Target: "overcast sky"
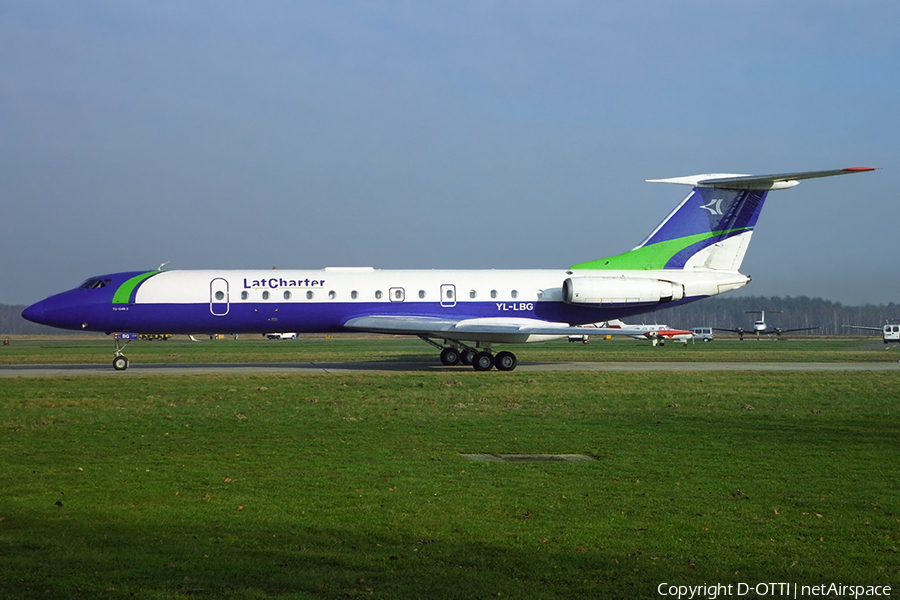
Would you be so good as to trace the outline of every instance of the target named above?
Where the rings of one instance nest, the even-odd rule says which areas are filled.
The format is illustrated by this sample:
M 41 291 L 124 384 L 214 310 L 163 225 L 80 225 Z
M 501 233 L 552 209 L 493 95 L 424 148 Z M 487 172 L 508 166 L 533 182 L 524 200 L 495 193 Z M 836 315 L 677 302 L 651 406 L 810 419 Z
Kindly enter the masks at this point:
M 154 268 L 168 260 L 170 268 L 318 268 L 328 266 L 373 266 L 377 268 L 556 268 L 620 253 L 637 245 L 690 189 L 643 180 L 715 172 L 763 174 L 860 166 L 881 167 L 874 173 L 807 181 L 796 188 L 770 194 L 742 268 L 754 281 L 739 294 L 820 297 L 849 304 L 900 302 L 900 2 L 893 0 L 538 2 L 297 2 L 41 2 L 0 2 L 0 303 L 31 303 L 101 273 Z

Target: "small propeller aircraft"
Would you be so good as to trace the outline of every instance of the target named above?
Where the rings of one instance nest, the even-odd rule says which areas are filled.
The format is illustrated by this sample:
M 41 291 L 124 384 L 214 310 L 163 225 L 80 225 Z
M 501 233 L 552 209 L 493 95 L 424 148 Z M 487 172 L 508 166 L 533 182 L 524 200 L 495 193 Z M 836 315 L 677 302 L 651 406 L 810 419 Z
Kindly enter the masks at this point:
M 766 311 L 762 310 L 760 311 L 745 311 L 745 314 L 759 314 L 760 318 L 753 323 L 752 329 L 748 332 L 743 328 L 730 329 L 722 328 L 714 328 L 715 330 L 735 333 L 739 334 L 739 338 L 742 342 L 745 333 L 754 333 L 758 341 L 761 335 L 771 336 L 774 333 L 779 340 L 782 334 L 791 332 L 802 331 L 811 331 L 821 328 L 817 327 L 783 329 L 779 327 L 772 327 L 771 330 L 765 321 Z M 779 310 L 777 311 L 768 311 L 770 314 L 775 313 L 783 313 Z

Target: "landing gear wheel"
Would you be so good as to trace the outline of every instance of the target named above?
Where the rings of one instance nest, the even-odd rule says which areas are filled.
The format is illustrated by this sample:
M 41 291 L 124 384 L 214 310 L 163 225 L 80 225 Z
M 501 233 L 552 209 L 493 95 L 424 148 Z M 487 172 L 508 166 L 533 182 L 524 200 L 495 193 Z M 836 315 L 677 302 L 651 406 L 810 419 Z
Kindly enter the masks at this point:
M 119 355 L 114 358 L 113 362 L 113 366 L 115 370 L 119 371 L 123 371 L 128 368 L 129 362 L 127 358 L 123 355 Z
M 460 352 L 455 348 L 444 348 L 441 352 L 440 357 L 441 363 L 447 366 L 451 366 L 459 364 L 460 360 Z
M 494 358 L 494 362 L 497 369 L 501 371 L 511 371 L 515 369 L 517 365 L 517 358 L 513 353 L 505 351 L 501 351 Z
M 475 351 L 468 349 L 463 349 L 460 354 L 460 361 L 465 365 L 472 365 L 475 357 L 477 353 Z
M 494 365 L 494 357 L 488 352 L 480 352 L 475 355 L 472 365 L 476 371 L 488 371 L 492 369 Z

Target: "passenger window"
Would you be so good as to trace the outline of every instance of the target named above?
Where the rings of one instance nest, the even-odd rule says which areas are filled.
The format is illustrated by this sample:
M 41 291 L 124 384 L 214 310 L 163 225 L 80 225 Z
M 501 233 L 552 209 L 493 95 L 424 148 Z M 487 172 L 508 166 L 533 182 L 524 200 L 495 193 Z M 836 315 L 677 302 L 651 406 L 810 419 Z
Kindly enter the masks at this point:
M 311 291 L 307 291 L 306 294 L 306 298 L 309 299 L 313 299 L 314 295 L 315 294 Z
M 538 290 L 537 293 L 537 297 L 538 299 L 542 299 L 543 295 L 543 290 Z
M 490 296 L 492 299 L 496 299 L 498 295 L 498 292 L 495 290 L 491 290 L 490 295 Z
M 332 300 L 336 298 L 336 292 L 332 290 L 333 291 L 329 291 L 328 294 L 329 299 L 333 299 Z
M 474 290 L 470 290 L 469 295 L 469 297 L 473 299 L 477 297 L 477 292 Z
M 358 298 L 358 293 L 356 290 L 352 290 L 354 291 L 351 291 L 351 298 L 355 300 L 356 299 Z
M 220 301 L 224 300 L 225 296 L 224 292 L 218 290 L 215 294 L 215 299 L 219 301 Z
M 263 300 L 268 300 L 269 298 L 269 292 L 267 291 L 263 291 L 262 296 Z
M 518 298 L 518 293 L 516 290 L 512 290 L 511 293 L 511 297 L 514 299 Z
M 453 289 L 447 289 L 446 291 L 446 295 L 447 299 L 453 299 L 454 295 Z
M 243 300 L 247 300 L 249 296 L 249 295 L 247 291 L 242 291 L 241 294 L 241 299 Z
M 383 295 L 382 293 L 383 292 L 379 290 L 375 292 L 375 298 L 377 299 L 381 299 Z
M 426 296 L 426 294 L 424 290 L 420 290 L 418 293 L 418 297 L 423 300 Z
M 292 295 L 290 291 L 285 291 L 283 294 L 283 296 L 285 300 L 289 300 L 290 299 Z

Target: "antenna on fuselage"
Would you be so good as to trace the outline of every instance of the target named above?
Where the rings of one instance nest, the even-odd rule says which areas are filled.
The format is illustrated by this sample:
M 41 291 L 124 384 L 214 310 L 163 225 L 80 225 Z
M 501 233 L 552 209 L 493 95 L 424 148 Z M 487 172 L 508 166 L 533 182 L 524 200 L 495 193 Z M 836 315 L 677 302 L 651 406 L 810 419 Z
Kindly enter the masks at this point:
M 159 265 L 159 267 L 155 270 L 159 271 L 162 271 L 165 266 L 171 262 L 172 261 L 167 261 L 163 263 Z

